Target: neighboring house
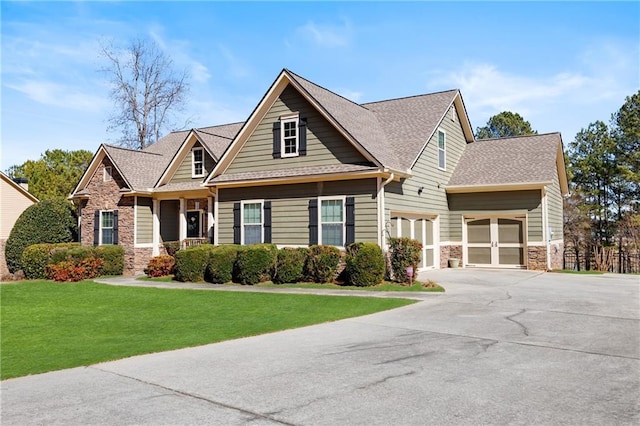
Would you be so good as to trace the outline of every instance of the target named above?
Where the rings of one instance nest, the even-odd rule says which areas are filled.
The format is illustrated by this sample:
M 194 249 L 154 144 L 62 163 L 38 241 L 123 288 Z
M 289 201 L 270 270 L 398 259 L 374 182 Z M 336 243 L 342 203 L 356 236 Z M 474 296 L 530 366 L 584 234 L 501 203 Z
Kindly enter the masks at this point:
M 390 237 L 406 236 L 423 242 L 422 268 L 445 268 L 450 258 L 458 258 L 463 266 L 517 267 L 542 270 L 561 267 L 563 247 L 562 218 L 562 198 L 568 191 L 560 133 L 503 139 L 475 141 L 460 92 L 455 90 L 358 105 L 287 70 L 283 70 L 245 122 L 171 133 L 141 152 L 101 145 L 71 197 L 81 201 L 81 236 L 83 244 L 120 244 L 125 247 L 128 271 L 141 271 L 150 257 L 162 253 L 164 241 L 180 241 L 186 245 L 207 241 L 217 244 L 272 242 L 280 246 L 334 245 L 341 247 L 355 241 L 371 241 L 385 247 Z
M 0 277 L 7 275 L 8 271 L 5 255 L 5 246 L 14 225 L 20 215 L 30 206 L 38 202 L 37 198 L 28 192 L 28 187 L 25 179 L 20 180 L 18 184 L 4 173 L 0 172 Z

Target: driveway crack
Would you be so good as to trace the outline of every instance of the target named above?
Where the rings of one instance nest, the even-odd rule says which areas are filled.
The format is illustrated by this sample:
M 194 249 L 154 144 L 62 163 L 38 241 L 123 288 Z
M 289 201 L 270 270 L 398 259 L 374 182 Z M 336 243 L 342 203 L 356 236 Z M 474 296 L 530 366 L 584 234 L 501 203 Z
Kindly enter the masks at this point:
M 522 331 L 525 336 L 529 336 L 529 331 L 527 327 L 520 322 L 513 319 L 515 317 L 521 315 L 526 312 L 526 309 L 522 309 L 520 312 L 507 316 L 504 318 L 514 323 L 520 327 Z

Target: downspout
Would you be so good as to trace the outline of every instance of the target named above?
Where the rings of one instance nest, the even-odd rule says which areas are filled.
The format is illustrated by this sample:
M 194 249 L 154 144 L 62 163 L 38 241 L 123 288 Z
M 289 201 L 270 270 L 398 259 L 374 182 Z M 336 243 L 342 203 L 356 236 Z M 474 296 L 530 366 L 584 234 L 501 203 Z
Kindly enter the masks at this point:
M 385 220 L 385 202 L 384 189 L 390 182 L 394 180 L 395 174 L 392 172 L 388 178 L 383 182 L 381 182 L 378 190 L 379 196 L 378 195 L 379 203 L 378 215 L 379 227 L 379 244 L 382 250 L 386 252 L 387 248 Z

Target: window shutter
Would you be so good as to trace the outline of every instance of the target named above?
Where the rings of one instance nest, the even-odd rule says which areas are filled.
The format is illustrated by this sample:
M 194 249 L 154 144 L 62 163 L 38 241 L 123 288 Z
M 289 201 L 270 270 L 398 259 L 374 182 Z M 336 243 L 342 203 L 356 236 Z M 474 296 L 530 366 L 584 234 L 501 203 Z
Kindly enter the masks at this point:
M 355 242 L 355 201 L 354 197 L 347 197 L 345 204 L 345 210 L 346 216 L 345 220 L 346 234 L 345 246 Z
M 264 233 L 264 243 L 272 243 L 272 229 L 271 225 L 272 221 L 271 201 L 264 201 L 263 205 L 264 217 L 263 229 Z
M 299 156 L 306 156 L 307 150 L 307 145 L 306 130 L 307 123 L 306 118 L 300 118 L 298 127 L 299 139 L 298 138 L 299 145 Z
M 234 240 L 234 244 L 241 244 L 240 214 L 241 210 L 241 203 L 239 202 L 234 203 L 233 212 L 234 221 L 233 230 Z
M 313 199 L 309 201 L 309 245 L 313 245 L 318 244 L 318 199 Z
M 281 125 L 280 121 L 277 121 L 273 123 L 273 158 L 281 158 L 281 142 L 280 131 L 281 133 L 280 125 Z
M 118 245 L 118 210 L 114 210 L 113 213 L 113 243 L 114 245 Z
M 94 241 L 93 245 L 95 246 L 99 246 L 100 236 L 100 211 L 95 209 L 94 214 Z

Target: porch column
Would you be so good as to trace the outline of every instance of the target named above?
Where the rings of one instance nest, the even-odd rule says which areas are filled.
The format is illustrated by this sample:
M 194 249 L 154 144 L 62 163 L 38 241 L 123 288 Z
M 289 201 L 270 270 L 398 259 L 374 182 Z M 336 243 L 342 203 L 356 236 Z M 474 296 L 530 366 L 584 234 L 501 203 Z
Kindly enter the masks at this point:
M 214 217 L 213 204 L 213 197 L 209 196 L 211 197 L 207 197 L 208 203 L 208 210 L 207 208 L 208 216 L 207 218 L 208 232 L 209 243 L 214 243 L 214 235 L 213 233 L 215 221 Z
M 181 242 L 186 239 L 186 229 L 187 225 L 186 220 L 186 200 L 183 198 L 179 198 L 179 210 L 180 208 L 179 215 L 179 241 Z
M 153 213 L 152 228 L 152 242 L 153 246 L 152 251 L 152 256 L 158 256 L 160 253 L 159 249 L 160 239 L 160 203 L 158 199 L 153 199 L 152 204 Z

